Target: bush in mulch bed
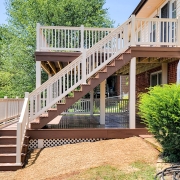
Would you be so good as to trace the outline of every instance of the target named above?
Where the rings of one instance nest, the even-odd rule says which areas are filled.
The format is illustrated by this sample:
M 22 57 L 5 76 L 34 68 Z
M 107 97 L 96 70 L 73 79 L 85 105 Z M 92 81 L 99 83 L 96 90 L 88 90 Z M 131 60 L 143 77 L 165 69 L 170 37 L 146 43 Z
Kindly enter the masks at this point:
M 140 94 L 139 99 L 138 107 L 139 109 L 139 114 L 140 116 L 144 121 L 149 131 L 154 134 L 154 135 L 158 142 L 162 145 L 163 151 L 163 156 L 165 161 L 170 162 L 180 162 L 180 85 L 173 84 L 171 85 L 167 85 L 151 87 L 147 93 Z

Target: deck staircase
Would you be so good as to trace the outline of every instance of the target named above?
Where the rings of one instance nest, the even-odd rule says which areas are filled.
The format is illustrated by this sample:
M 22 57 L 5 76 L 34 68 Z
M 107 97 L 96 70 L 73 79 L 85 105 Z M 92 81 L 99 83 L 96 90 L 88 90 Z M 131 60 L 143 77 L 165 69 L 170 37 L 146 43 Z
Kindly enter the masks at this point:
M 80 86 L 80 90 L 74 90 L 73 92 L 74 96 L 72 97 L 65 97 L 65 103 L 57 103 L 57 108 L 52 108 L 48 109 L 48 114 L 41 115 L 37 118 L 31 124 L 31 129 L 39 129 L 46 125 L 46 124 L 59 115 L 73 104 L 78 100 L 85 95 L 99 84 L 110 76 L 115 72 L 121 68 L 121 67 L 129 62 L 131 57 L 129 53 L 123 53 L 115 58 L 103 68 L 100 70 L 87 80 L 87 84 L 81 84 Z
M 82 54 L 59 72 L 52 77 L 29 95 L 30 109 L 30 117 L 29 119 L 32 129 L 39 129 L 46 125 L 49 122 L 59 115 L 78 100 L 89 92 L 103 81 L 129 62 L 131 58 L 131 54 L 127 51 L 129 47 L 130 43 L 130 38 L 128 35 L 132 28 L 133 23 L 131 17 L 130 19 L 103 38 L 89 49 L 88 50 L 84 49 L 82 50 Z M 73 93 L 74 97 L 68 97 L 68 93 Z M 50 48 L 54 45 L 53 41 L 52 44 L 48 45 L 48 48 L 52 49 Z M 44 37 L 39 38 L 44 40 Z M 53 107 L 56 105 L 56 108 Z
M 17 165 L 16 162 L 16 141 L 17 137 L 16 134 L 16 130 L 11 130 L 1 129 L 0 132 L 0 171 L 14 171 L 20 169 L 24 165 L 25 159 L 27 153 L 28 147 L 29 137 L 24 136 L 26 137 L 25 138 L 23 146 L 21 153 L 21 164 Z

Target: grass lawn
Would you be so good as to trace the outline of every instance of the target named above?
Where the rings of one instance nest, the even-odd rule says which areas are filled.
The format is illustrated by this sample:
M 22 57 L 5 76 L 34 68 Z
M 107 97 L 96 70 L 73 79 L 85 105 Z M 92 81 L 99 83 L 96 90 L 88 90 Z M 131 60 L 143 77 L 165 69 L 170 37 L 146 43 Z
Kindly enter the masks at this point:
M 102 180 L 137 180 L 153 180 L 156 172 L 155 166 L 153 166 L 143 162 L 137 162 L 133 163 L 127 168 L 123 170 L 116 167 L 115 167 L 108 165 L 98 167 L 89 169 L 78 174 L 68 178 L 68 180 L 77 180 L 81 179 L 91 180 L 97 180 L 95 179 Z

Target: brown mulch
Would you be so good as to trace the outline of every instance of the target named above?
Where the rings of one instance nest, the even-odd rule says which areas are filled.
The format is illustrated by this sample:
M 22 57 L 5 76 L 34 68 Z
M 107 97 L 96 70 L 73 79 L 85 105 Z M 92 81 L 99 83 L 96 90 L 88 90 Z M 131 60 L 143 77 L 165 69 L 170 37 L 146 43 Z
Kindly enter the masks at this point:
M 146 163 L 152 164 L 156 164 L 157 159 L 159 152 L 154 148 L 139 137 L 131 137 L 133 138 L 121 139 L 105 140 L 91 143 L 91 142 L 82 143 L 65 145 L 57 147 L 47 148 L 40 150 L 36 150 L 32 153 L 30 158 L 26 167 L 22 169 L 15 172 L 0 172 L 0 179 L 7 180 L 32 180 L 36 179 L 40 180 L 49 179 L 57 179 L 54 177 L 63 177 L 60 179 L 66 179 L 66 177 L 70 176 L 84 170 L 106 164 L 112 165 L 121 168 L 127 167 L 132 163 L 138 161 L 142 161 Z

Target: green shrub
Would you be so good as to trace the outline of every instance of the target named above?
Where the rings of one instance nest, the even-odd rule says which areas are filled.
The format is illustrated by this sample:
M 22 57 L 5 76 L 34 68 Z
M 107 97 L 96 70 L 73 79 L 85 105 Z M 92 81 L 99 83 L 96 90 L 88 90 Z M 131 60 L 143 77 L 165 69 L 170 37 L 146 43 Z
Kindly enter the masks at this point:
M 174 84 L 172 85 L 156 86 L 152 88 L 149 88 L 149 92 L 144 94 L 141 94 L 140 97 L 138 106 L 139 108 L 139 113 L 140 117 L 144 120 L 144 122 L 147 126 L 148 130 L 153 133 L 158 142 L 162 145 L 163 149 L 163 155 L 165 158 L 165 160 L 173 162 L 180 161 L 180 85 L 176 85 Z

